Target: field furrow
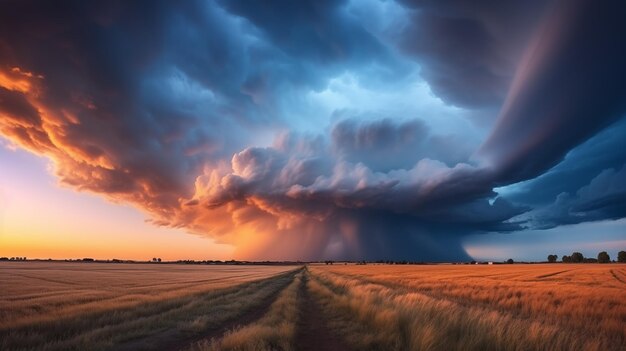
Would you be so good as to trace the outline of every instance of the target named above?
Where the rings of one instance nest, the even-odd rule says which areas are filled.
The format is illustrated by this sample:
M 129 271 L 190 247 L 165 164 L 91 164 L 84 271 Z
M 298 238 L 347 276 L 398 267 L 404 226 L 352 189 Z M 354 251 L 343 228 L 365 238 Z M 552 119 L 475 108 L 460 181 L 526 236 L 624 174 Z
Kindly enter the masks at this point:
M 180 343 L 195 338 L 257 309 L 291 282 L 296 272 L 296 267 L 290 267 L 260 280 L 250 281 L 202 292 L 191 292 L 153 301 L 140 301 L 130 306 L 113 307 L 99 311 L 86 311 L 80 314 L 62 315 L 57 318 L 35 319 L 17 326 L 5 326 L 0 328 L 0 350 L 58 350 L 161 349 L 165 346 L 169 349 L 176 349 L 182 347 Z

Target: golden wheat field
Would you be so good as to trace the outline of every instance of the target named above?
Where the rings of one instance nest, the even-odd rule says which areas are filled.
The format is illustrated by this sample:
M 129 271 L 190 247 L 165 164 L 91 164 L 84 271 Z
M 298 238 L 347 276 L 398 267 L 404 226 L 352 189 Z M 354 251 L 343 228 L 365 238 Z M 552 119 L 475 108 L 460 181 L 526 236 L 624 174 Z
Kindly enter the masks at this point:
M 237 266 L 121 264 L 91 263 L 1 262 L 0 270 L 0 350 L 66 350 L 117 349 L 123 347 L 130 349 L 159 349 L 160 338 L 145 338 L 153 335 L 168 334 L 167 340 L 185 339 L 196 330 L 209 329 L 253 309 L 278 292 L 292 280 L 294 266 Z M 137 341 L 135 345 L 123 345 L 132 340 Z
M 371 265 L 235 266 L 57 263 L 0 263 L 0 350 L 400 350 L 626 350 L 626 264 L 443 265 Z
M 333 266 L 312 268 L 311 288 L 334 323 L 334 328 L 356 348 L 411 350 L 620 350 L 626 349 L 626 265 L 544 264 L 531 265 L 500 265 L 376 266 Z

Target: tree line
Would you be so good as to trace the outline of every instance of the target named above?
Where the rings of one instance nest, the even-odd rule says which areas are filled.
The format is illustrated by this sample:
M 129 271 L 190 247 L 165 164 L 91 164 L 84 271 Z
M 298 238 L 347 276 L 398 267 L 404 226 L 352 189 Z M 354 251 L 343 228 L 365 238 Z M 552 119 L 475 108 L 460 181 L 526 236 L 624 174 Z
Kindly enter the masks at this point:
M 585 257 L 581 252 L 575 252 L 570 255 L 563 255 L 561 259 L 562 263 L 610 263 L 611 259 L 609 255 L 606 251 L 601 251 L 603 252 L 598 253 L 597 258 L 593 258 Z M 620 251 L 617 258 L 617 262 L 622 263 L 626 263 L 626 251 Z M 549 263 L 556 263 L 558 259 L 557 255 L 552 254 L 547 257 Z

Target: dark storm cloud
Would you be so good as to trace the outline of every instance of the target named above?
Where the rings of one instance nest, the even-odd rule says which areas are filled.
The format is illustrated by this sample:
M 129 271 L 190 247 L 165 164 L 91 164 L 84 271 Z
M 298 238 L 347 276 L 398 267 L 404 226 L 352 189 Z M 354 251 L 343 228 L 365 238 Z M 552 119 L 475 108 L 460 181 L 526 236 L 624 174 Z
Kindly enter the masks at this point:
M 0 129 L 3 135 L 29 150 L 52 158 L 62 183 L 134 204 L 150 213 L 155 224 L 180 227 L 239 246 L 241 256 L 275 258 L 347 258 L 466 259 L 458 238 L 468 233 L 520 230 L 525 223 L 519 219 L 531 209 L 498 196 L 492 188 L 536 176 L 558 162 L 570 149 L 615 119 L 624 91 L 623 23 L 617 21 L 620 5 L 610 2 L 588 11 L 589 19 L 568 8 L 543 30 L 520 67 L 497 126 L 477 156 L 478 163 L 469 160 L 474 143 L 458 132 L 439 132 L 433 116 L 392 116 L 374 119 L 358 115 L 334 120 L 299 115 L 300 106 L 310 106 L 310 93 L 332 92 L 328 82 L 347 73 L 378 91 L 404 89 L 408 79 L 422 76 L 442 101 L 481 112 L 496 109 L 503 100 L 525 42 L 546 6 L 541 1 L 531 6 L 501 2 L 402 2 L 398 11 L 408 18 L 400 30 L 381 34 L 370 27 L 367 16 L 345 1 L 288 1 L 269 4 L 245 1 L 131 2 L 65 2 L 58 4 L 11 0 L 0 5 Z M 589 197 L 584 190 L 567 205 L 575 212 L 620 211 L 610 204 L 611 187 L 602 198 Z M 321 124 L 316 131 L 302 132 L 302 126 Z M 602 176 L 600 184 L 622 174 Z M 396 19 L 384 19 L 393 27 Z
M 592 179 L 590 183 L 580 188 L 574 193 L 562 193 L 558 195 L 553 203 L 530 214 L 531 222 L 534 227 L 542 229 L 552 228 L 561 225 L 609 219 L 617 219 L 626 217 L 626 164 L 620 169 L 606 169 Z
M 251 22 L 265 34 L 275 45 L 279 47 L 289 55 L 322 65 L 327 65 L 348 60 L 369 61 L 375 60 L 386 54 L 386 49 L 355 20 L 343 14 L 342 8 L 346 1 L 307 1 L 295 2 L 287 0 L 273 1 L 271 5 L 261 2 L 243 1 L 220 1 L 220 4 L 230 12 Z
M 458 135 L 439 135 L 433 133 L 424 121 L 418 119 L 402 120 L 397 120 L 386 118 L 371 121 L 352 118 L 340 121 L 331 130 L 332 149 L 336 152 L 339 158 L 354 163 L 361 162 L 375 171 L 386 172 L 395 169 L 408 169 L 413 167 L 416 163 L 425 158 L 437 160 L 451 166 L 468 160 L 471 152 L 471 147 L 468 141 Z
M 436 94 L 452 104 L 475 108 L 498 107 L 504 99 L 520 56 L 536 25 L 542 16 L 549 1 L 499 1 L 495 0 L 467 1 L 407 1 L 399 1 L 410 10 L 411 21 L 404 29 L 399 44 L 401 50 L 416 58 L 422 68 L 421 74 L 429 83 Z
M 532 204 L 537 209 L 518 218 L 528 221 L 527 225 L 532 228 L 545 229 L 561 225 L 608 219 L 617 219 L 625 216 L 623 189 L 616 185 L 623 180 L 622 171 L 615 172 L 611 167 L 620 168 L 625 161 L 623 142 L 624 122 L 619 122 L 574 150 L 571 149 L 624 116 L 626 112 L 626 69 L 623 64 L 626 57 L 624 35 L 626 27 L 620 15 L 626 8 L 622 2 L 605 2 L 600 5 L 589 2 L 563 2 L 554 8 L 553 20 L 544 24 L 542 34 L 535 39 L 520 66 L 495 128 L 476 157 L 492 172 L 495 184 L 510 184 L 529 179 L 534 179 L 512 188 L 513 194 L 506 197 L 517 202 Z
M 207 98 L 211 91 L 199 81 L 208 81 L 216 74 L 208 70 L 193 79 L 177 68 L 179 64 L 189 70 L 208 63 L 220 66 L 223 72 L 229 57 L 201 56 L 194 65 L 194 58 L 175 46 L 174 38 L 185 38 L 212 29 L 214 33 L 233 24 L 208 20 L 219 18 L 211 9 L 189 2 L 182 6 L 170 7 L 157 3 L 145 4 L 138 2 L 99 3 L 67 2 L 56 4 L 17 1 L 3 3 L 0 52 L 4 67 L 22 67 L 42 77 L 33 81 L 29 91 L 17 91 L 43 114 L 41 128 L 19 125 L 8 120 L 3 121 L 3 130 L 16 137 L 17 141 L 30 146 L 34 131 L 41 132 L 51 141 L 44 152 L 57 160 L 57 172 L 63 181 L 83 189 L 108 194 L 142 204 L 158 213 L 176 204 L 178 198 L 188 193 L 195 173 L 199 172 L 206 158 L 234 148 L 217 139 L 215 131 L 195 129 L 209 117 L 215 126 L 236 127 L 225 118 L 218 118 L 219 105 Z M 226 40 L 217 39 L 203 46 L 195 45 L 197 52 L 209 51 L 234 56 L 237 49 Z M 202 93 L 191 95 L 184 89 L 195 84 Z M 182 17 L 195 25 L 181 25 Z M 193 154 L 193 150 L 203 150 L 194 155 L 180 157 L 185 154 Z M 160 85 L 158 92 L 152 87 Z
M 509 184 L 535 177 L 560 162 L 568 151 L 624 115 L 626 111 L 626 60 L 626 24 L 621 15 L 626 9 L 626 3 L 619 1 L 608 1 L 600 3 L 581 1 L 563 1 L 554 10 L 554 16 L 544 24 L 541 34 L 535 38 L 519 67 L 495 128 L 478 153 L 478 158 L 495 171 L 498 183 Z
M 608 169 L 619 169 L 626 161 L 626 119 L 622 119 L 585 142 L 568 153 L 562 162 L 547 172 L 534 179 L 514 185 L 509 189 L 505 190 L 506 198 L 514 202 L 527 204 L 536 207 L 540 207 L 552 203 L 557 196 L 562 193 L 574 193 L 579 189 L 587 184 L 602 171 Z
M 59 6 L 34 2 L 5 2 L 0 30 L 8 35 L 2 35 L 1 55 L 6 68 L 24 67 L 45 77 L 41 84 L 41 91 L 6 91 L 4 109 L 11 109 L 3 129 L 24 144 L 32 145 L 35 132 L 54 140 L 54 146 L 45 151 L 60 160 L 57 171 L 64 182 L 97 192 L 112 193 L 142 204 L 148 201 L 151 208 L 165 210 L 177 204 L 178 198 L 190 196 L 195 178 L 209 162 L 217 162 L 239 150 L 257 132 L 287 125 L 281 114 L 279 97 L 286 99 L 296 91 L 319 88 L 331 73 L 353 63 L 352 56 L 365 63 L 375 61 L 369 57 L 380 50 L 364 31 L 342 24 L 339 15 L 335 16 L 336 26 L 328 35 L 342 37 L 334 48 L 345 53 L 348 58 L 323 49 L 319 54 L 292 52 L 287 53 L 266 37 L 264 30 L 229 14 L 226 10 L 212 3 L 190 2 L 175 5 L 157 2 L 124 2 L 102 3 L 67 2 Z M 33 103 L 46 112 L 45 130 L 15 123 L 16 119 L 40 120 L 35 109 L 24 110 Z M 349 40 L 351 32 L 360 33 L 360 44 Z M 328 61 L 337 62 L 335 69 L 329 70 L 322 64 Z

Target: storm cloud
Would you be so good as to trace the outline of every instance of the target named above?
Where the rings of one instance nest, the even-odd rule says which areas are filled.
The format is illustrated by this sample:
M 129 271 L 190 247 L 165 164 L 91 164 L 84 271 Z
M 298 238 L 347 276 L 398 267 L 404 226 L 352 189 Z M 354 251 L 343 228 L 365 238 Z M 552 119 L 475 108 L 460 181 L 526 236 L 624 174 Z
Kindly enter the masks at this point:
M 564 192 L 558 195 L 553 203 L 534 212 L 531 216 L 534 226 L 543 229 L 552 228 L 564 224 L 573 224 L 595 220 L 616 219 L 626 217 L 626 164 L 620 169 L 606 169 L 592 179 L 590 183 L 580 188 L 574 193 L 568 193 Z
M 478 156 L 498 173 L 498 182 L 511 183 L 533 178 L 560 162 L 568 151 L 623 116 L 626 111 L 626 67 L 622 64 L 626 58 L 626 40 L 622 34 L 626 32 L 626 25 L 620 15 L 626 8 L 622 2 L 610 1 L 600 5 L 584 1 L 562 2 L 552 10 L 554 15 L 542 25 L 542 29 L 525 53 L 493 131 L 479 151 Z
M 154 224 L 181 228 L 237 246 L 239 257 L 280 259 L 319 258 L 442 260 L 468 259 L 459 238 L 472 233 L 505 232 L 607 218 L 622 218 L 625 212 L 613 200 L 622 201 L 613 179 L 622 179 L 623 169 L 611 171 L 606 164 L 591 165 L 587 173 L 598 177 L 577 182 L 580 189 L 553 201 L 532 201 L 532 195 L 500 196 L 494 188 L 539 179 L 575 148 L 623 116 L 626 87 L 624 24 L 619 15 L 625 6 L 618 2 L 533 2 L 532 7 L 513 2 L 481 2 L 470 7 L 462 2 L 371 1 L 358 4 L 348 1 L 276 2 L 272 4 L 242 1 L 136 2 L 66 2 L 59 6 L 37 1 L 8 1 L 0 5 L 0 133 L 15 144 L 53 160 L 54 171 L 62 183 L 146 210 Z

